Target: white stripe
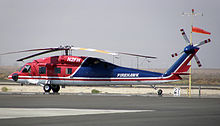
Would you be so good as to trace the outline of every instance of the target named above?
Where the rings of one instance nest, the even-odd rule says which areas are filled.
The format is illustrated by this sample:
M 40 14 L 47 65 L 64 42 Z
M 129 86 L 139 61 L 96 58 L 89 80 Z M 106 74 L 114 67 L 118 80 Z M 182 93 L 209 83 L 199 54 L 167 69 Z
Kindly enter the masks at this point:
M 99 114 L 104 114 L 119 113 L 123 113 L 140 112 L 152 112 L 156 110 L 114 110 L 96 109 L 71 109 L 53 108 L 0 108 L 1 113 L 0 114 L 0 119 L 20 118 L 24 118 L 39 117 L 45 117 L 62 116 L 67 116 L 82 115 Z
M 98 86 L 109 85 L 147 85 L 163 83 L 167 82 L 180 81 L 178 80 L 155 80 L 139 81 L 119 81 L 121 80 L 117 81 L 90 81 L 92 80 L 87 81 L 75 80 L 74 81 L 70 80 L 64 80 L 66 81 L 58 80 L 51 80 L 51 83 L 57 85 L 65 85 L 69 86 L 80 85 L 89 85 L 93 86 L 98 85 Z M 39 85 L 44 84 L 42 85 L 46 84 L 46 81 L 48 80 L 40 80 L 36 79 L 34 82 L 32 79 L 20 79 L 16 82 L 26 84 L 32 84 Z
M 188 60 L 191 54 L 187 56 L 187 57 L 178 67 L 173 73 L 177 73 L 176 72 L 186 61 L 187 60 Z M 168 77 L 163 77 L 163 79 L 167 79 L 173 76 L 172 72 L 171 75 L 167 76 Z M 174 81 L 176 81 L 175 79 Z
M 132 78 L 119 78 L 115 77 L 107 78 L 101 78 L 87 77 L 75 77 L 71 78 L 67 77 L 57 77 L 43 76 L 18 76 L 21 78 L 28 78 L 26 79 L 31 78 L 35 78 L 50 79 L 101 79 L 99 80 L 104 79 L 112 79 L 110 80 L 119 79 L 123 79 L 121 80 L 127 79 L 131 79 L 135 80 L 140 79 L 160 79 L 169 78 L 167 77 L 146 77 Z
M 147 77 L 131 78 L 119 78 L 115 77 L 107 78 L 101 78 L 85 77 L 76 77 L 70 78 L 70 77 L 75 75 L 75 74 L 81 67 L 86 60 L 87 59 L 87 57 L 75 71 L 74 73 L 67 77 L 59 77 L 43 76 L 18 76 L 20 77 L 29 79 L 27 78 L 36 78 L 51 79 L 101 79 L 99 80 L 104 79 L 111 79 L 109 80 L 120 79 L 118 80 L 123 79 L 135 79 L 133 80 L 140 79 L 156 79 L 160 80 L 161 79 L 167 79 L 171 77 L 172 76 L 174 75 L 172 74 L 166 77 Z M 192 54 L 190 54 L 179 66 L 174 72 L 175 73 L 189 58 Z M 164 80 L 166 81 L 168 81 L 168 80 Z M 151 80 L 146 80 L 149 81 Z M 163 80 L 161 80 L 163 81 L 165 81 Z M 170 81 L 172 81 L 171 79 Z M 174 81 L 176 81 L 175 79 Z M 160 81 L 156 81 L 158 82 Z
M 182 65 L 178 65 L 180 66 L 174 71 L 175 74 L 177 70 L 187 61 L 192 54 L 191 54 L 189 55 L 188 56 L 181 64 Z

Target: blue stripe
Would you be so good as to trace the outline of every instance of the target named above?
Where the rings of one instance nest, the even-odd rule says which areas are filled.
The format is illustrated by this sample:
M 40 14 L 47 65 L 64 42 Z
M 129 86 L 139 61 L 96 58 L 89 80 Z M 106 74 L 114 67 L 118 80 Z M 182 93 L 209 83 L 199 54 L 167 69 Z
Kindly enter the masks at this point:
M 161 77 L 162 75 L 162 73 L 160 73 L 148 71 L 141 70 L 129 68 L 123 67 L 118 66 L 104 61 L 102 61 L 96 58 L 88 58 L 77 72 L 72 76 L 75 77 L 79 77 L 104 78 L 118 77 L 122 77 L 124 76 L 119 76 L 119 74 L 124 75 L 122 74 L 127 75 L 123 77 Z M 99 60 L 99 63 L 95 63 L 96 60 Z M 139 75 L 137 76 L 131 76 L 133 75 Z

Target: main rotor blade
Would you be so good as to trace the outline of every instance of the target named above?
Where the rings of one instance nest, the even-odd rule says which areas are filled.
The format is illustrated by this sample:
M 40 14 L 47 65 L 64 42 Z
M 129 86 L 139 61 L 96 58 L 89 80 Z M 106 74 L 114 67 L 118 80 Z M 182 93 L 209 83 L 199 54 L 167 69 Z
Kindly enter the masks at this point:
M 150 58 L 154 58 L 155 59 L 157 57 L 149 56 L 141 55 L 137 54 L 127 53 L 121 52 L 117 52 L 118 54 L 122 54 L 127 55 L 139 57 Z
M 147 56 L 136 54 L 129 53 L 119 52 L 113 52 L 102 50 L 93 49 L 89 48 L 74 47 L 71 47 L 71 49 L 76 50 L 80 50 L 89 51 L 103 53 L 113 55 L 117 55 L 122 54 L 127 55 L 140 57 L 149 58 L 155 58 L 157 57 Z
M 50 50 L 54 50 L 59 48 L 42 48 L 40 49 L 32 49 L 28 50 L 16 51 L 12 52 L 2 53 L 0 55 L 5 55 L 19 53 L 28 52 L 37 51 Z M 60 49 L 61 49 L 61 48 L 60 47 Z
M 59 49 L 55 49 L 51 50 L 45 51 L 39 53 L 28 56 L 17 60 L 18 61 L 22 61 L 30 58 L 44 54 L 56 51 L 59 51 Z
M 199 68 L 200 67 L 202 66 L 200 61 L 198 57 L 196 56 L 198 55 L 194 55 L 194 57 Z
M 149 58 L 155 58 L 157 57 L 149 56 L 142 55 L 129 53 L 119 52 L 113 52 L 102 50 L 87 48 L 76 47 L 70 46 L 59 46 L 61 47 L 51 48 L 43 48 L 35 49 L 25 50 L 12 52 L 4 53 L 0 54 L 0 55 L 4 55 L 18 53 L 30 52 L 35 51 L 42 51 L 44 52 L 37 53 L 23 58 L 16 60 L 19 61 L 23 61 L 23 60 L 31 58 L 37 56 L 48 53 L 56 51 L 65 50 L 80 50 L 89 51 L 103 53 L 105 54 L 116 55 L 122 54 L 127 55 L 140 57 Z
M 116 53 L 103 50 L 100 50 L 88 48 L 75 47 L 71 47 L 72 50 L 80 50 L 89 51 L 103 53 L 113 55 L 119 55 Z
M 207 40 L 202 41 L 199 43 L 194 46 L 198 46 L 197 47 L 207 43 L 211 42 L 211 39 L 207 39 Z
M 180 29 L 181 32 L 183 37 L 188 44 L 190 44 L 190 42 L 186 34 L 185 33 L 184 29 Z

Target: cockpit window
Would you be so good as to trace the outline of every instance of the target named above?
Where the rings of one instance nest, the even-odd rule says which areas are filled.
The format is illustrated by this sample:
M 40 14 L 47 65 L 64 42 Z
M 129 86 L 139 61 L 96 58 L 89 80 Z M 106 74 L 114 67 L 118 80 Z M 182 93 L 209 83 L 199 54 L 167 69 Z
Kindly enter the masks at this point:
M 100 60 L 96 60 L 95 59 L 94 64 L 99 64 L 100 62 Z
M 30 73 L 31 71 L 31 66 L 30 65 L 26 65 L 26 67 L 25 65 L 22 71 L 22 73 Z
M 87 66 L 92 67 L 97 66 L 101 68 L 101 67 L 114 69 L 115 65 L 107 62 L 103 59 L 98 58 L 94 58 L 90 57 L 84 62 L 85 63 L 81 66 L 85 67 L 89 67 Z
M 100 60 L 97 58 L 88 58 L 84 64 L 82 65 L 85 66 L 92 66 L 100 63 Z

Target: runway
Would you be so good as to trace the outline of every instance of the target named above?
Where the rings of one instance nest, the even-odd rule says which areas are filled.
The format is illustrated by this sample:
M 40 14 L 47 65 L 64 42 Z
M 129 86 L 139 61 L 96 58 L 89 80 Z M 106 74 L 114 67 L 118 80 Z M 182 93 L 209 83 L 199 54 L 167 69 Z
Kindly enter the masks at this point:
M 162 125 L 168 126 L 173 125 L 193 125 L 208 126 L 206 125 L 217 126 L 220 122 L 220 98 L 195 98 L 173 97 L 145 96 L 123 96 L 117 95 L 113 96 L 109 95 L 101 95 L 79 94 L 57 95 L 29 94 L 15 94 L 11 95 L 0 95 L 0 125 L 12 125 L 21 126 L 38 125 L 57 126 L 61 125 L 78 126 L 86 125 L 93 126 L 125 126 Z

